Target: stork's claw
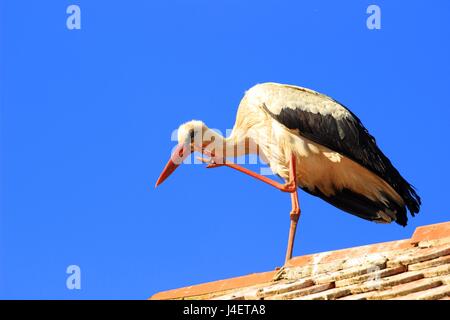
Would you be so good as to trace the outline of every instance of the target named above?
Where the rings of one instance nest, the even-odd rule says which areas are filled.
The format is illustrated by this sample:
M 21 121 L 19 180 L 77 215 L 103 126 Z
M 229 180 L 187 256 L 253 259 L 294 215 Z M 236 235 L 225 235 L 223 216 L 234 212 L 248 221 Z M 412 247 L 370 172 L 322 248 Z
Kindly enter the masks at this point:
M 213 158 L 209 158 L 197 157 L 197 159 L 204 163 L 209 164 L 205 167 L 208 168 L 214 168 L 219 167 L 224 165 L 216 162 Z

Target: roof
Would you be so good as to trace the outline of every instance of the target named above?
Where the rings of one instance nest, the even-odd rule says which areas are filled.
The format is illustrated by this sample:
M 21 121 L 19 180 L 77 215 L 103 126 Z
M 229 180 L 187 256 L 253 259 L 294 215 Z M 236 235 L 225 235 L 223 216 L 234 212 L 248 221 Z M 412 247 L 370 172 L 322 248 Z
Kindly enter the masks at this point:
M 236 277 L 157 293 L 149 299 L 177 299 L 268 300 L 302 299 L 307 300 L 330 299 L 355 300 L 386 299 L 450 299 L 450 222 L 418 227 L 410 239 L 375 244 L 295 257 L 282 269 Z

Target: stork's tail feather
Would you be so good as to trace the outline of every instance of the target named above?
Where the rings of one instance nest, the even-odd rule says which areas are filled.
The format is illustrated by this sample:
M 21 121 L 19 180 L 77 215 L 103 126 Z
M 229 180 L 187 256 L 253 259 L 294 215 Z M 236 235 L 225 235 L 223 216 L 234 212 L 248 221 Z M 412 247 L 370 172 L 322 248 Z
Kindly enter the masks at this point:
M 406 225 L 408 218 L 406 212 L 406 208 L 407 208 L 410 213 L 413 217 L 420 211 L 421 201 L 420 197 L 415 190 L 415 188 L 404 179 L 396 169 L 395 171 L 396 175 L 392 175 L 396 178 L 392 180 L 391 185 L 400 196 L 403 200 L 406 206 L 403 211 L 401 220 L 405 223 L 401 225 Z
M 401 205 L 386 194 L 383 194 L 385 201 L 375 200 L 371 200 L 363 195 L 346 188 L 340 190 L 336 190 L 335 194 L 327 196 L 318 189 L 312 191 L 306 188 L 301 188 L 305 191 L 320 198 L 334 206 L 342 210 L 366 220 L 382 223 L 389 223 L 394 221 L 400 225 L 406 226 L 407 222 L 407 213 L 405 205 Z M 420 197 L 418 201 L 420 202 Z
M 402 197 L 405 202 L 406 205 L 412 216 L 413 216 L 419 212 L 421 204 L 421 199 L 419 195 L 416 192 L 414 187 L 406 182 L 407 186 L 403 189 L 407 192 L 403 192 Z

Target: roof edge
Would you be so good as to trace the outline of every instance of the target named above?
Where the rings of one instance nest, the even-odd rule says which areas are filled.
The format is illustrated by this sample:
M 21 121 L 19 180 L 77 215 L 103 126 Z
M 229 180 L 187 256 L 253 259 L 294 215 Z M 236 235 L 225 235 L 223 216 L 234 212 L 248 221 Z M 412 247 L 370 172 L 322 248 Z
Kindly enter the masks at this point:
M 272 279 L 276 272 L 277 271 L 268 271 L 266 272 L 254 273 L 242 276 L 208 282 L 191 286 L 159 292 L 150 297 L 151 300 L 157 300 L 174 299 L 186 297 L 200 296 L 205 294 L 209 294 L 215 292 L 223 292 L 228 290 L 260 284 L 269 283 Z

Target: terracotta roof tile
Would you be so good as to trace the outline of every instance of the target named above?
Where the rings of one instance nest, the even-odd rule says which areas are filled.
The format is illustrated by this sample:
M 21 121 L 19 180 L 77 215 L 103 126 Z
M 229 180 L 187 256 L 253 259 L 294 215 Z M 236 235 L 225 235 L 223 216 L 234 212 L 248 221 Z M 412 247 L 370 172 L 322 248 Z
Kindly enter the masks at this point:
M 450 285 L 441 285 L 427 290 L 416 292 L 406 295 L 393 298 L 393 300 L 434 300 L 444 298 L 450 299 Z
M 334 300 L 338 298 L 346 296 L 351 295 L 351 290 L 347 288 L 334 288 L 332 289 L 312 294 L 294 299 L 292 300 Z
M 350 278 L 349 279 L 339 280 L 335 282 L 336 287 L 342 287 L 351 285 L 355 284 L 359 284 L 364 282 L 369 281 L 372 279 L 377 279 L 386 277 L 401 273 L 405 271 L 407 267 L 403 266 L 399 266 L 399 267 L 392 268 L 388 268 L 377 270 L 373 272 Z
M 442 276 L 442 280 L 444 284 L 449 285 L 450 285 L 450 275 L 448 275 L 443 277 Z
M 261 299 L 274 300 L 297 299 L 319 299 L 358 300 L 389 299 L 448 299 L 450 295 L 450 222 L 418 227 L 410 239 L 387 242 L 346 249 L 295 257 L 282 269 L 201 284 L 157 293 L 150 299 L 219 299 L 223 300 L 244 299 Z
M 417 243 L 421 241 L 428 240 L 444 239 L 450 237 L 450 223 L 448 222 L 441 223 L 430 225 L 418 227 L 414 233 L 411 239 L 411 243 Z
M 230 279 L 215 281 L 193 286 L 190 286 L 178 289 L 171 290 L 158 293 L 152 296 L 151 299 L 179 299 L 191 297 L 198 297 L 204 295 L 206 299 L 211 296 L 212 293 L 220 292 L 221 293 L 234 289 L 252 286 L 258 284 L 269 283 L 277 271 L 268 271 L 270 272 L 255 273 Z
M 424 278 L 419 280 L 405 283 L 395 286 L 387 290 L 377 292 L 376 294 L 370 297 L 370 299 L 391 299 L 396 297 L 403 296 L 408 294 L 422 291 L 441 286 L 443 284 L 441 280 L 437 278 Z
M 429 260 L 450 254 L 450 246 L 448 243 L 447 245 L 443 245 L 436 247 L 422 248 L 418 248 L 412 252 L 406 253 L 408 254 L 401 255 L 390 260 L 386 266 L 391 267 L 402 265 L 407 265 Z
M 368 291 L 370 292 L 366 292 L 357 294 L 353 294 L 342 297 L 336 300 L 369 300 L 370 298 L 371 297 L 377 293 L 373 291 Z
M 262 288 L 259 289 L 258 294 L 259 297 L 282 294 L 283 293 L 301 289 L 308 287 L 310 287 L 314 285 L 314 281 L 311 279 L 301 279 L 296 281 L 287 283 L 281 283 L 272 285 Z
M 408 265 L 408 270 L 412 271 L 425 269 L 436 266 L 450 263 L 450 255 L 445 255 L 447 256 L 444 256 L 418 263 Z
M 377 262 L 369 263 L 365 263 L 359 266 L 352 267 L 341 270 L 331 273 L 326 274 L 315 278 L 315 282 L 319 284 L 324 283 L 333 282 L 346 279 L 357 277 L 383 269 L 386 267 L 386 259 L 382 259 Z
M 425 277 L 432 277 L 437 276 L 450 274 L 450 264 L 445 264 L 443 265 L 442 265 L 426 269 L 422 270 Z
M 379 291 L 387 289 L 397 285 L 406 283 L 410 282 L 424 278 L 424 275 L 419 271 L 413 271 L 401 273 L 396 275 L 378 279 L 374 278 L 371 280 L 363 283 L 359 285 L 355 285 L 351 287 L 353 293 L 358 293 L 370 291 Z
M 325 283 L 327 284 L 312 285 L 312 286 L 297 290 L 292 291 L 277 295 L 271 295 L 264 297 L 264 299 L 271 300 L 282 300 L 293 299 L 304 296 L 324 291 L 330 289 L 334 288 L 334 284 L 332 283 Z

